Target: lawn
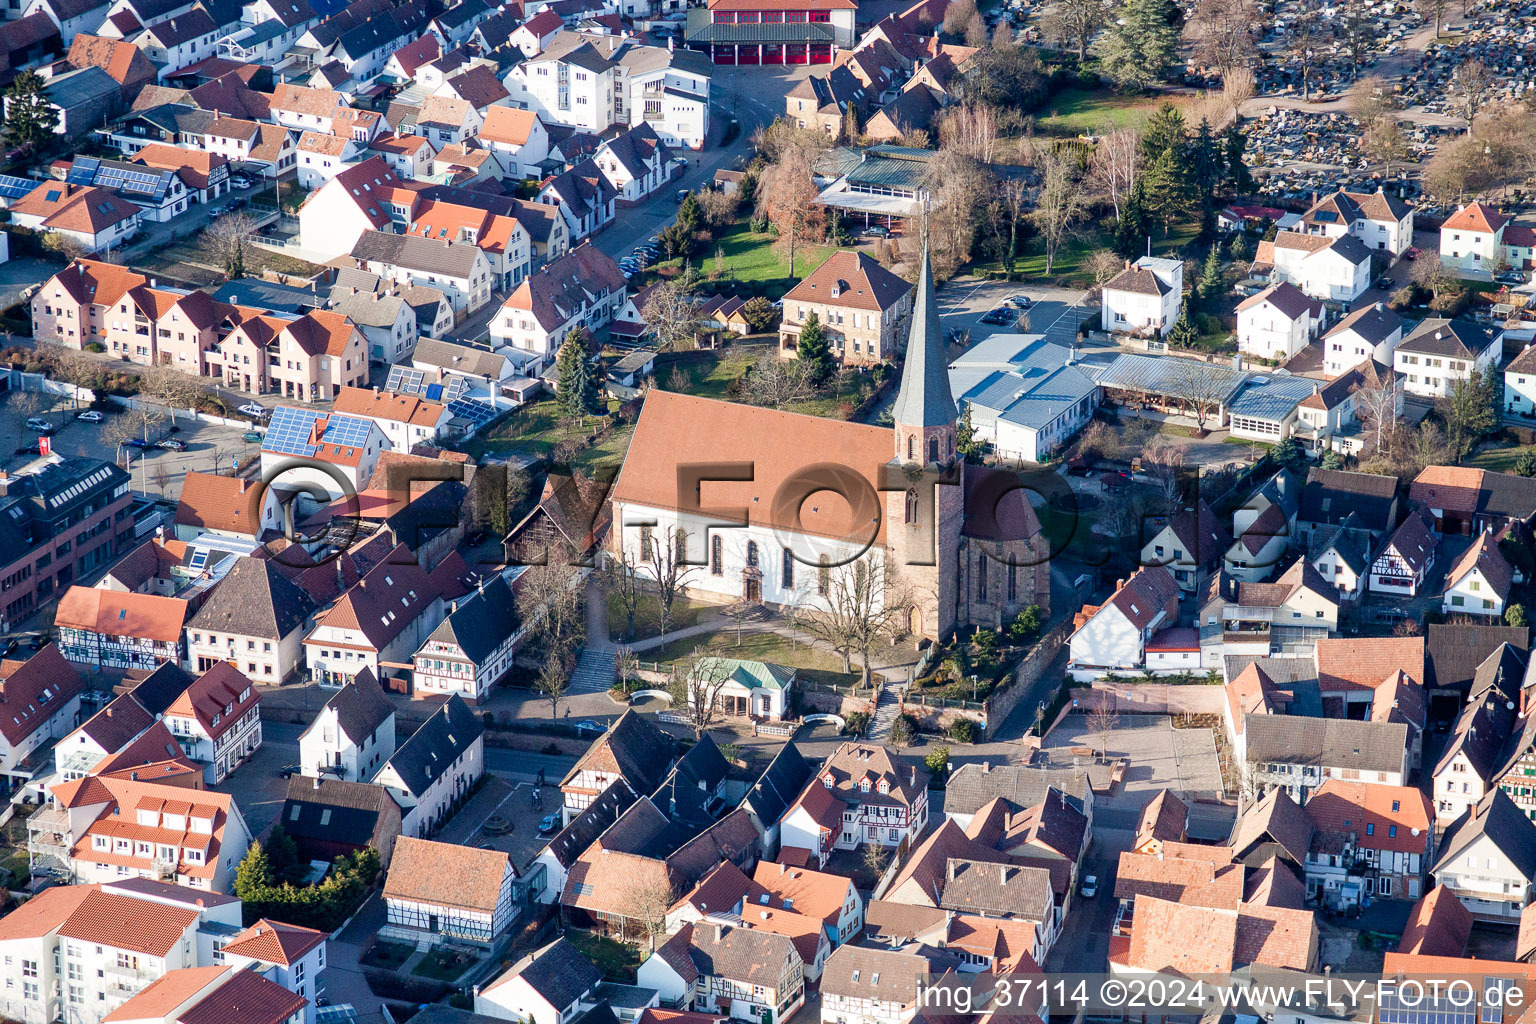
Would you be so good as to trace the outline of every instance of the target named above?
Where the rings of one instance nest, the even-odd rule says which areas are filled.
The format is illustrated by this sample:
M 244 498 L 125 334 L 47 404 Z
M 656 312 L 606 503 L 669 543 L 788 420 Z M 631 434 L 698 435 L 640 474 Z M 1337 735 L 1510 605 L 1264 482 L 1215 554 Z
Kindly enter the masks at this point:
M 642 591 L 638 598 L 635 621 L 635 639 L 647 639 L 659 635 L 661 604 L 659 596 Z M 717 606 L 680 597 L 674 601 L 668 629 L 674 630 L 695 625 L 705 611 Z M 624 608 L 617 594 L 610 594 L 608 604 L 608 625 L 611 639 L 625 643 L 628 639 L 625 633 L 627 623 Z
M 1037 128 L 1044 133 L 1072 136 L 1101 132 L 1105 130 L 1138 126 L 1169 97 L 1156 95 L 1125 95 L 1106 88 L 1091 90 L 1068 88 L 1057 93 L 1044 104 L 1037 116 Z
M 360 960 L 364 966 L 370 966 L 392 971 L 398 970 L 415 951 L 415 946 L 380 940 L 374 943 Z
M 855 672 L 843 674 L 841 658 L 810 645 L 804 635 L 798 643 L 792 644 L 790 639 L 777 633 L 743 631 L 739 646 L 735 629 L 727 622 L 718 632 L 708 636 L 689 637 L 668 644 L 658 649 L 642 652 L 641 660 L 668 663 L 688 657 L 698 650 L 721 657 L 762 661 L 796 668 L 805 679 L 833 684 L 850 685 L 860 680 L 855 657 Z
M 451 982 L 462 974 L 475 963 L 475 958 L 466 953 L 439 949 L 431 952 L 418 963 L 411 973 L 420 977 L 446 982 Z
M 465 450 L 477 459 L 486 454 L 503 454 L 512 451 L 536 457 L 545 456 L 559 442 L 589 434 L 598 423 L 597 417 L 586 417 L 585 426 L 577 429 L 560 417 L 554 398 L 550 397 L 526 405 L 512 413 L 489 433 L 471 441 L 464 446 Z M 628 443 L 628 431 L 618 431 L 624 436 L 621 444 L 610 438 L 602 447 L 606 449 L 618 448 L 616 462 L 620 461 Z
M 1092 284 L 1083 263 L 1095 251 L 1111 248 L 1113 241 L 1113 217 L 1106 217 L 1103 221 L 1079 226 L 1079 230 L 1063 244 L 1056 254 L 1050 274 L 1046 274 L 1046 260 L 1043 242 L 1037 234 L 1025 243 L 1022 254 L 1015 262 L 1014 271 L 1025 280 L 1042 279 L 1065 280 L 1084 289 Z M 1197 222 L 1175 224 L 1166 235 L 1155 230 L 1152 236 L 1152 250 L 1155 255 L 1177 255 L 1196 238 L 1199 228 Z M 975 263 L 971 269 L 973 273 L 993 272 L 998 274 L 1004 269 L 998 259 Z
M 1518 445 L 1482 449 L 1469 456 L 1465 461 L 1468 466 L 1503 473 L 1513 473 L 1515 464 L 1527 447 Z
M 637 946 L 591 932 L 570 929 L 565 932 L 565 936 L 579 951 L 596 965 L 607 981 L 625 984 L 634 984 L 637 970 L 642 958 L 641 949 Z
M 656 379 L 663 387 L 702 397 L 731 401 L 730 384 L 745 374 L 749 367 L 763 357 L 777 354 L 777 343 L 771 340 L 733 341 L 720 350 L 702 350 L 662 354 L 656 361 Z M 861 400 L 857 379 L 839 379 L 816 397 L 787 407 L 786 411 L 831 418 L 846 419 Z M 677 381 L 672 380 L 674 374 L 681 375 Z
M 749 284 L 763 284 L 778 287 L 777 295 L 788 290 L 791 281 L 786 274 L 786 259 L 773 250 L 774 235 L 751 232 L 749 222 L 743 221 L 735 224 L 717 239 L 706 252 L 700 254 L 710 269 L 714 269 L 716 248 L 724 250 L 727 273 L 732 280 Z M 794 281 L 806 277 L 837 249 L 830 246 L 797 244 Z

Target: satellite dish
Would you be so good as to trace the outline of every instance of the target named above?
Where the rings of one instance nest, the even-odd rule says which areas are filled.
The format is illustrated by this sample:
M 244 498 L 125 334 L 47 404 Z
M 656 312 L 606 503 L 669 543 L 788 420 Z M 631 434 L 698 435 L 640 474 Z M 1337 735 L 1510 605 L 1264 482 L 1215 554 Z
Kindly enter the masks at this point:
M 1420 833 L 1420 830 L 1415 826 L 1411 831 L 1413 836 L 1417 837 Z

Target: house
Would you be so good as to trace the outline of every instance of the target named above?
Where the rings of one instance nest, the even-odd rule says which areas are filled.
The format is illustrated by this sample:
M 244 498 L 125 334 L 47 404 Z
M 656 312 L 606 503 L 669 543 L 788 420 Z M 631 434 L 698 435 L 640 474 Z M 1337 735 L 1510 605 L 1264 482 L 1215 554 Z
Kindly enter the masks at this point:
M 1224 573 L 1213 578 L 1198 617 L 1203 650 L 1202 661 L 1208 668 L 1221 663 L 1215 652 L 1227 654 L 1253 654 L 1261 656 L 1295 645 L 1317 644 L 1337 631 L 1339 603 L 1337 591 L 1305 557 L 1299 557 L 1281 575 L 1271 582 L 1253 583 L 1238 580 Z
M 1142 894 L 1134 898 L 1130 935 L 1117 943 L 1109 958 L 1110 973 L 1142 975 L 1149 972 L 1226 973 L 1242 967 L 1270 967 L 1304 972 L 1312 969 L 1317 960 L 1320 937 L 1312 911 L 1248 901 L 1233 909 L 1205 907 L 1174 902 Z
M 1530 523 L 1536 503 L 1536 481 L 1514 474 L 1500 473 L 1467 467 L 1431 466 L 1422 470 L 1409 487 L 1409 500 L 1426 508 L 1433 514 L 1436 530 L 1441 533 L 1469 535 L 1487 530 L 1498 532 L 1511 525 Z
M 1503 370 L 1504 398 L 1504 414 L 1526 418 L 1536 418 L 1536 348 L 1528 344 Z
M 418 396 L 354 387 L 344 387 L 337 396 L 332 406 L 334 411 L 374 422 L 384 435 L 392 450 L 409 453 L 417 444 L 433 445 L 440 442 L 451 415 L 445 404 L 426 401 Z
M 302 664 L 302 639 L 316 605 L 311 596 L 284 576 L 270 559 L 239 558 L 185 626 L 187 665 L 201 673 L 227 661 L 242 669 L 248 678 L 270 685 L 286 682 Z
M 594 161 L 589 158 L 542 181 L 537 197 L 537 202 L 556 207 L 567 226 L 570 238 L 579 241 L 598 233 L 614 221 L 618 193 Z
M 758 63 L 765 61 L 804 64 L 831 63 L 835 50 L 855 48 L 855 4 L 850 0 L 806 0 L 798 7 L 785 13 L 785 23 L 812 25 L 789 35 L 772 31 L 744 19 L 755 11 L 740 0 L 711 0 L 706 9 L 706 16 L 689 22 L 686 38 L 689 47 L 707 52 L 713 63 L 723 65 Z M 743 23 L 754 27 L 739 28 Z
M 1496 620 L 1501 620 L 1516 572 L 1500 550 L 1498 539 L 1490 532 L 1484 531 L 1473 543 L 1447 570 L 1441 604 L 1442 611 L 1447 614 L 1464 614 L 1488 616 Z
M 1314 791 L 1303 809 L 1314 825 L 1305 867 L 1308 892 L 1331 907 L 1344 908 L 1383 899 L 1418 899 L 1423 892 L 1432 850 L 1434 814 L 1428 797 L 1418 788 L 1351 782 L 1330 778 Z
M 632 205 L 650 197 L 670 179 L 671 151 L 648 124 L 642 123 L 600 143 L 592 159 L 616 192 L 619 204 Z
M 79 69 L 90 66 L 98 67 L 118 82 L 122 90 L 122 102 L 130 105 L 146 85 L 153 84 L 157 78 L 157 70 L 141 48 L 125 41 L 92 35 L 78 30 L 83 24 L 60 28 L 68 38 L 69 51 L 65 59 L 70 66 Z M 55 4 L 43 4 L 60 14 L 74 14 Z M 86 0 L 80 0 L 75 9 L 85 5 Z M 78 16 L 65 19 L 73 22 Z
M 792 740 L 782 745 L 768 765 L 752 784 L 739 807 L 760 836 L 764 856 L 778 856 L 780 844 L 780 823 L 784 814 L 802 790 L 816 767 L 803 756 Z
M 757 898 L 758 905 L 764 905 L 763 896 L 769 897 L 766 903 L 820 920 L 834 947 L 855 940 L 863 931 L 864 899 L 850 880 L 844 876 L 785 864 L 759 861 L 752 876 L 752 883 L 763 891 Z
M 1224 556 L 1224 571 L 1235 579 L 1250 583 L 1259 581 L 1270 575 L 1286 554 L 1292 534 L 1285 512 L 1280 505 L 1270 505 L 1237 536 Z
M 19 48 L 13 40 L 10 61 L 11 68 L 18 68 L 50 53 L 57 54 L 61 45 L 70 46 L 70 53 L 75 54 L 73 40 L 81 34 L 90 32 L 102 22 L 107 12 L 108 0 L 100 0 L 69 2 L 65 0 L 31 0 L 25 4 L 19 3 L 9 8 L 7 14 L 28 24 L 22 27 L 22 39 L 27 40 Z M 41 49 L 37 43 L 49 44 Z
M 475 1012 L 499 1019 L 527 1021 L 531 1024 L 564 1024 L 577 1019 L 583 1005 L 596 1003 L 595 993 L 603 981 L 603 974 L 570 942 L 562 936 L 523 957 L 492 981 L 477 989 L 475 996 Z
M 1495 272 L 1509 263 L 1504 254 L 1504 232 L 1513 219 L 1481 201 L 1461 206 L 1443 222 L 1439 235 L 1439 248 L 1441 263 L 1465 277 L 1474 276 L 1486 281 Z
M 686 925 L 640 965 L 637 981 L 662 993 L 662 998 L 674 998 L 673 992 L 681 992 L 686 1004 L 707 1013 L 719 1013 L 754 1024 L 783 1024 L 805 1003 L 805 965 L 791 937 L 751 926 L 750 920 L 727 923 L 722 919 L 707 919 L 696 925 Z
M 299 737 L 301 775 L 313 778 L 328 776 L 344 781 L 366 781 L 372 778 L 381 764 L 395 753 L 395 715 L 393 706 L 370 671 L 364 670 L 334 693 Z
M 153 669 L 166 662 L 181 662 L 184 651 L 181 633 L 189 605 L 185 599 L 138 593 L 122 593 L 90 587 L 72 586 L 60 599 L 53 618 L 59 633 L 59 651 L 71 661 L 96 668 Z
M 785 96 L 786 114 L 799 127 L 822 131 L 834 141 L 844 138 L 847 132 L 849 110 L 859 122 L 865 120 L 873 94 L 869 93 L 865 84 L 847 66 L 838 65 L 824 75 L 812 74 L 805 77 Z
M 912 285 L 884 268 L 866 253 L 844 250 L 835 252 L 784 296 L 784 317 L 779 328 L 779 352 L 784 359 L 796 354 L 800 333 L 811 314 L 816 316 L 833 359 L 842 365 L 858 366 L 893 361 L 907 332 L 912 308 Z
M 1140 854 L 1161 855 L 1167 844 L 1186 842 L 1187 837 L 1188 805 L 1171 790 L 1164 789 L 1157 792 L 1142 811 L 1130 852 Z
M 1404 954 L 1460 958 L 1465 954 L 1474 922 L 1467 908 L 1448 887 L 1442 884 L 1429 889 L 1414 906 L 1404 927 L 1397 952 Z
M 77 244 L 87 253 L 100 252 L 125 243 L 138 232 L 140 213 L 139 208 L 106 189 L 60 182 L 45 182 L 11 204 L 9 210 L 14 225 L 47 233 L 55 232 Z
M 510 289 L 523 281 L 535 267 L 533 238 L 520 215 L 525 207 L 544 209 L 535 204 L 513 199 L 480 204 L 469 194 L 459 191 L 453 195 L 464 197 L 464 202 L 434 198 L 418 205 L 408 233 L 435 240 L 449 239 L 478 246 L 490 262 L 494 288 Z M 556 247 L 563 252 L 563 234 Z M 554 221 L 564 227 L 558 216 L 551 216 Z
M 1400 198 L 1379 189 L 1374 193 L 1356 193 L 1341 189 L 1315 203 L 1304 213 L 1294 230 L 1334 238 L 1349 234 L 1357 238 L 1369 249 L 1383 251 L 1394 257 L 1400 256 L 1413 244 L 1414 208 Z
M 1271 266 L 1271 281 L 1291 282 L 1310 298 L 1350 304 L 1368 289 L 1371 278 L 1371 250 L 1353 233 L 1330 239 L 1326 236 L 1295 231 L 1280 231 L 1271 242 L 1260 242 L 1254 266 Z
M 276 820 L 295 844 L 302 860 L 331 862 L 338 856 L 356 853 L 368 846 L 376 849 L 385 868 L 391 864 L 394 845 L 400 835 L 401 809 L 386 789 L 368 783 L 344 781 L 326 776 L 312 777 L 296 775 L 290 777 L 285 800 Z
M 822 920 L 777 903 L 769 893 L 759 890 L 739 868 L 728 861 L 720 864 L 671 907 L 667 915 L 666 929 L 671 932 L 685 924 L 696 924 L 711 916 L 729 915 L 736 918 L 749 918 L 752 927 L 790 937 L 804 964 L 807 981 L 813 983 L 820 978 L 823 965 L 831 952 L 831 944 Z
M 1394 594 L 1416 597 L 1429 569 L 1434 565 L 1437 547 L 1433 516 L 1429 511 L 1419 508 L 1410 513 L 1392 534 L 1387 543 L 1372 561 L 1368 581 L 1368 588 L 1371 592 Z
M 1326 312 L 1322 301 L 1308 296 L 1290 282 L 1279 282 L 1237 304 L 1237 331 L 1239 351 L 1278 364 L 1287 362 L 1314 341 L 1326 320 Z
M 852 1023 L 857 1024 L 906 1024 L 920 1012 L 922 979 L 940 976 L 956 955 L 920 946 L 921 952 L 910 952 L 900 948 L 867 948 L 843 947 L 836 952 L 823 972 L 820 990 L 822 1001 L 822 1024 Z
M 541 53 L 564 27 L 563 21 L 553 10 L 545 9 L 529 18 L 511 32 L 508 42 L 522 52 L 525 59 L 531 59 Z
M 1101 287 L 1102 300 L 1101 329 L 1108 332 L 1130 333 L 1147 332 L 1161 334 L 1171 327 L 1178 317 L 1183 295 L 1183 261 L 1146 256 L 1127 266 Z
M 1101 402 L 1102 392 L 1090 375 L 1073 362 L 1070 349 L 1033 336 L 999 334 L 968 351 L 950 365 L 951 386 L 968 414 L 974 438 L 990 443 L 995 454 L 1005 458 L 1036 462 L 1047 461 L 1085 426 Z
M 289 399 L 312 400 L 335 396 L 344 385 L 362 386 L 368 374 L 367 341 L 357 327 L 337 312 L 312 308 L 297 317 L 267 314 L 247 317 L 226 333 L 206 353 L 208 376 L 221 380 L 227 388 L 255 395 L 274 392 Z
M 108 882 L 127 876 L 174 881 L 180 885 L 215 892 L 228 892 L 252 836 L 231 795 L 107 774 L 74 779 L 50 787 L 47 811 L 37 811 L 28 822 L 29 850 L 34 862 L 60 867 L 75 882 Z
M 1397 477 L 1314 467 L 1309 469 L 1301 494 L 1296 519 L 1296 534 L 1303 539 L 1323 528 L 1337 526 L 1352 518 L 1357 528 L 1384 535 L 1397 526 L 1399 506 Z
M 613 59 L 614 41 L 562 30 L 546 43 L 539 53 L 518 63 L 502 80 L 516 106 L 534 112 L 547 123 L 557 123 L 596 135 L 606 130 L 614 122 L 617 76 Z
M 415 235 L 370 230 L 362 233 L 349 253 L 357 268 L 401 284 L 430 286 L 442 290 L 452 304 L 457 317 L 473 313 L 489 301 L 492 288 L 489 262 L 485 254 L 478 246 L 455 240 L 435 240 Z
M 852 742 L 845 743 L 826 760 L 781 822 L 780 839 L 782 846 L 808 851 L 818 867 L 823 866 L 833 849 L 858 849 L 871 842 L 900 850 L 910 845 L 925 830 L 928 814 L 926 783 L 927 772 L 913 765 L 902 765 L 883 747 Z
M 438 828 L 449 816 L 483 772 L 483 728 L 478 719 L 457 695 L 450 695 L 446 703 L 430 716 L 383 764 L 373 779 L 374 783 L 387 789 L 402 807 L 402 837 L 423 837 Z
M 236 970 L 244 968 L 285 991 L 289 996 L 304 1000 L 312 1007 L 325 991 L 320 979 L 326 964 L 326 941 L 328 937 L 325 932 L 262 918 L 233 937 L 222 947 L 226 962 Z M 314 1024 L 315 1019 L 312 1010 L 299 1019 L 305 1024 Z M 273 996 L 278 995 L 275 990 L 267 989 Z
M 676 756 L 672 739 L 648 719 L 627 709 L 574 765 L 561 783 L 563 821 L 567 825 L 614 782 L 623 781 L 637 794 L 653 793 L 670 768 Z
M 715 699 L 723 714 L 772 721 L 782 720 L 788 712 L 797 672 L 794 668 L 759 661 L 724 658 L 707 658 L 699 668 L 700 678 L 711 680 L 709 690 L 719 689 Z M 690 700 L 696 699 L 699 694 L 691 693 Z
M 0 692 L 12 713 L 0 717 L 0 790 L 7 796 L 30 781 L 38 770 L 46 771 L 51 762 L 46 759 L 40 767 L 36 764 L 43 752 L 70 733 L 78 723 L 80 712 L 80 697 L 84 687 L 79 671 L 60 654 L 56 645 L 50 643 L 25 660 L 0 663 Z
M 1477 921 L 1507 923 L 1519 920 L 1522 908 L 1531 902 L 1536 875 L 1536 825 L 1519 810 L 1503 790 L 1494 790 L 1452 820 L 1440 839 L 1432 869 L 1437 883 L 1453 892 Z
M 1203 577 L 1217 565 L 1232 543 L 1225 529 L 1208 504 L 1200 499 L 1194 509 L 1182 509 L 1171 517 L 1159 517 L 1152 520 L 1149 529 L 1152 535 L 1142 547 L 1140 563 L 1144 566 L 1161 566 L 1170 570 L 1182 593 L 1193 593 L 1202 590 Z
M 1498 364 L 1502 356 L 1503 330 L 1466 321 L 1432 318 L 1423 321 L 1395 347 L 1393 369 L 1403 380 L 1403 387 L 1408 393 L 1433 398 L 1449 396 L 1457 383 Z
M 1523 649 L 1503 642 L 1477 666 L 1465 704 L 1459 714 L 1433 774 L 1437 814 L 1442 822 L 1451 820 L 1483 799 L 1523 757 L 1527 740 L 1524 720 L 1528 706 L 1524 685 L 1530 655 Z
M 414 193 L 402 194 L 401 181 L 382 157 L 371 157 L 342 171 L 306 197 L 299 211 L 300 233 L 305 251 L 324 262 L 350 252 L 366 231 L 388 229 L 398 214 L 400 222 L 409 221 L 408 212 L 414 201 Z M 274 109 L 274 119 L 279 118 L 279 112 Z
M 609 324 L 624 304 L 627 282 L 611 255 L 586 242 L 538 270 L 516 288 L 490 322 L 490 336 L 495 343 L 548 358 L 556 353 L 571 330 L 580 328 L 593 332 Z
M 1398 314 L 1383 303 L 1378 302 L 1350 312 L 1322 337 L 1323 371 L 1330 378 L 1336 378 L 1368 359 L 1389 367 L 1394 364 L 1393 356 L 1396 345 L 1401 339 L 1406 323 Z
M 1119 669 L 1131 669 L 1144 665 L 1147 641 L 1159 630 L 1177 624 L 1180 588 L 1172 573 L 1164 566 L 1150 566 L 1139 570 L 1127 580 L 1120 581 L 1111 597 L 1101 606 L 1085 605 L 1069 641 L 1070 657 L 1068 671 L 1076 678 L 1089 678 Z
M 1340 603 L 1357 600 L 1365 593 L 1374 540 L 1373 532 L 1361 526 L 1358 520 L 1350 517 L 1338 526 L 1321 528 L 1310 534 L 1306 558 L 1324 581 L 1333 584 Z
M 513 656 L 524 633 L 511 588 L 501 575 L 483 581 L 466 597 L 454 602 L 438 627 L 429 634 L 414 655 L 413 683 L 419 693 L 457 693 L 468 703 L 475 704 L 488 695 L 492 686 L 502 678 L 511 667 Z
M 531 886 L 530 895 L 540 903 L 547 905 L 559 902 L 570 870 L 591 845 L 636 802 L 637 796 L 627 783 L 620 779 L 612 783 L 567 824 L 557 832 L 537 854 L 527 872 Z
M 501 939 L 518 915 L 513 889 L 518 875 L 510 855 L 501 851 L 431 841 L 404 835 L 397 841 L 383 891 L 388 922 L 380 933 L 386 937 L 409 941 L 441 939 L 491 948 Z
M 486 111 L 485 120 L 478 136 L 480 142 L 495 154 L 509 175 L 520 179 L 541 178 L 550 168 L 545 165 L 550 161 L 553 144 L 549 132 L 536 112 L 509 107 L 493 106 Z M 534 17 L 541 17 L 550 12 L 544 12 Z
M 187 756 L 204 765 L 205 781 L 211 785 L 219 784 L 260 747 L 262 740 L 259 693 L 250 679 L 229 663 L 222 662 L 204 672 L 184 690 L 164 712 L 163 720 Z
M 1405 785 L 1409 755 L 1408 726 L 1403 723 L 1316 718 L 1249 713 L 1244 719 L 1246 774 L 1257 792 L 1283 788 L 1293 800 L 1304 804 L 1316 788 L 1329 778 L 1356 779 L 1392 786 Z
M 701 53 L 688 48 L 630 45 L 622 50 L 619 57 L 618 88 L 628 90 L 627 102 L 615 114 L 617 120 L 634 125 L 642 124 L 654 132 L 663 144 L 674 149 L 701 150 L 710 134 L 711 89 L 712 73 L 710 61 Z

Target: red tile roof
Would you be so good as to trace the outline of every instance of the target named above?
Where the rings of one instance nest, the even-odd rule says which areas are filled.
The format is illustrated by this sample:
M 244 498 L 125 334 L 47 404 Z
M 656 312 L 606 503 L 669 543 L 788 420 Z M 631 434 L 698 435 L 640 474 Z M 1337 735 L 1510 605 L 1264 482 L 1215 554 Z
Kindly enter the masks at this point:
M 290 966 L 327 939 L 326 933 L 312 929 L 270 920 L 263 918 L 231 939 L 224 947 L 225 954 L 236 954 L 272 964 Z
M 187 614 L 188 603 L 185 599 L 146 594 L 117 592 L 76 585 L 70 588 L 60 600 L 55 613 L 55 625 L 61 629 L 71 628 L 106 636 L 133 637 L 163 643 L 173 643 L 179 640 Z

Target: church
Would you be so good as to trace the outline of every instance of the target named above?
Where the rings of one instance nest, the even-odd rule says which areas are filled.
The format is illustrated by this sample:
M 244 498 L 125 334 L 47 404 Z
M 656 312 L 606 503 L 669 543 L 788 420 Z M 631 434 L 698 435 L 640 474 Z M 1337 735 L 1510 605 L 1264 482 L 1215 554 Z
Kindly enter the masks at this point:
M 685 591 L 695 599 L 808 608 L 827 607 L 835 573 L 880 570 L 879 581 L 897 581 L 911 639 L 941 639 L 962 626 L 998 628 L 1031 603 L 1049 613 L 1049 548 L 1026 492 L 1012 473 L 967 463 L 955 453 L 959 411 L 952 394 L 937 302 L 925 250 L 892 427 L 873 426 L 655 390 L 647 393 L 624 464 L 610 494 L 613 524 L 608 549 L 646 577 L 668 562 L 667 550 L 686 549 Z

